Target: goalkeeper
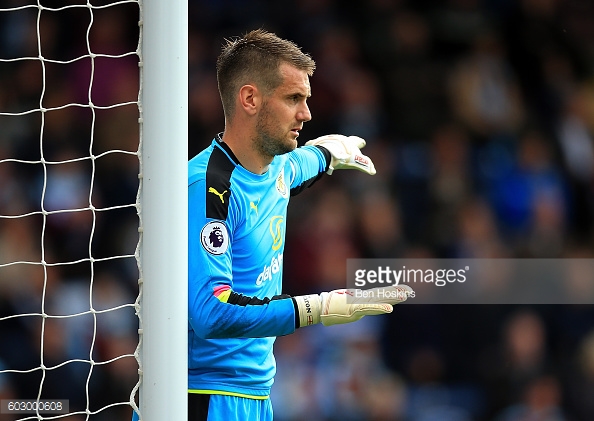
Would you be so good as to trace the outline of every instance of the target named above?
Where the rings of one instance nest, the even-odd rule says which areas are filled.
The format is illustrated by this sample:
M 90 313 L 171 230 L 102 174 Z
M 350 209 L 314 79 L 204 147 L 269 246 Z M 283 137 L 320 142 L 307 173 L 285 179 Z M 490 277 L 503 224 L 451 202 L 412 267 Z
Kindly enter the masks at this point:
M 315 62 L 294 44 L 263 30 L 255 30 L 240 38 L 227 41 L 217 61 L 217 78 L 225 116 L 225 131 L 214 138 L 211 145 L 188 162 L 189 203 L 189 358 L 188 377 L 189 421 L 273 420 L 269 394 L 275 372 L 275 361 L 272 353 L 274 337 L 289 334 L 302 327 L 319 323 L 326 325 L 353 322 L 364 316 L 390 313 L 393 305 L 405 300 L 411 291 L 407 286 L 394 286 L 388 295 L 394 299 L 354 298 L 350 289 L 305 296 L 292 297 L 282 294 L 282 274 L 287 205 L 291 196 L 312 185 L 320 176 L 338 169 L 356 169 L 372 175 L 376 173 L 372 161 L 360 151 L 366 141 L 356 136 L 329 135 L 315 139 L 298 148 L 297 139 L 304 123 L 312 118 L 306 101 L 310 95 L 309 79 L 315 68 Z

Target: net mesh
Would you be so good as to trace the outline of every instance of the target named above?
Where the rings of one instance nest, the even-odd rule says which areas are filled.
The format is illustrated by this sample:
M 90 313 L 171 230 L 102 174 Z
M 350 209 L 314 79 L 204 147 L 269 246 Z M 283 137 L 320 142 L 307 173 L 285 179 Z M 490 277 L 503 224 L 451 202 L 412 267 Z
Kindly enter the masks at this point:
M 69 400 L 67 414 L 1 414 L 0 419 L 129 420 L 138 388 L 138 350 L 139 208 L 138 204 L 140 140 L 138 124 L 140 89 L 138 66 L 140 61 L 139 1 L 2 1 L 0 16 L 0 400 L 37 399 Z

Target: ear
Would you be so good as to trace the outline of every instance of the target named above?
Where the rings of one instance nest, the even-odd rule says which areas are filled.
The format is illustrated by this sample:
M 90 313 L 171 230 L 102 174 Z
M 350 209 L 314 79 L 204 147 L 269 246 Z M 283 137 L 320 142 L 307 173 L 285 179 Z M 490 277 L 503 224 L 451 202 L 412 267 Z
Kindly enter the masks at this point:
M 252 85 L 245 85 L 240 88 L 239 93 L 239 99 L 241 108 L 249 115 L 255 115 L 259 108 L 262 101 L 262 97 L 260 92 L 256 86 Z

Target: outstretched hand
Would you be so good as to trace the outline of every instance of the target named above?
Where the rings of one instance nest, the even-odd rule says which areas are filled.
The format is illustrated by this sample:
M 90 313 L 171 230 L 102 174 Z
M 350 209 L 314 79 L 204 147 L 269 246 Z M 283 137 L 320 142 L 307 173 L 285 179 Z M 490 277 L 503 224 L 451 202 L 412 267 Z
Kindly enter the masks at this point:
M 327 173 L 331 175 L 334 169 L 354 169 L 373 175 L 377 172 L 371 159 L 367 156 L 361 153 L 361 149 L 366 145 L 366 140 L 357 136 L 348 136 L 333 134 L 319 137 L 308 141 L 305 145 L 311 145 L 320 146 L 328 150 L 332 157 Z

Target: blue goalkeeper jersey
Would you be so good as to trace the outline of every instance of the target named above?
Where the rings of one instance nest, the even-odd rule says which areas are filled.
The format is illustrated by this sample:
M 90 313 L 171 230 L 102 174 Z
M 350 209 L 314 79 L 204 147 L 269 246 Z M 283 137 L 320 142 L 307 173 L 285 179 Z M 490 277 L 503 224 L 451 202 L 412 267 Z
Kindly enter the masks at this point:
M 287 208 L 290 197 L 312 184 L 327 168 L 330 156 L 323 148 L 305 146 L 274 158 L 265 174 L 255 174 L 242 167 L 230 149 L 217 137 L 209 147 L 190 160 L 188 170 L 189 202 L 189 363 L 188 384 L 190 393 L 214 393 L 265 399 L 269 394 L 276 368 L 272 349 L 275 336 L 293 333 L 296 327 L 296 312 L 292 298 L 282 294 L 282 276 Z

